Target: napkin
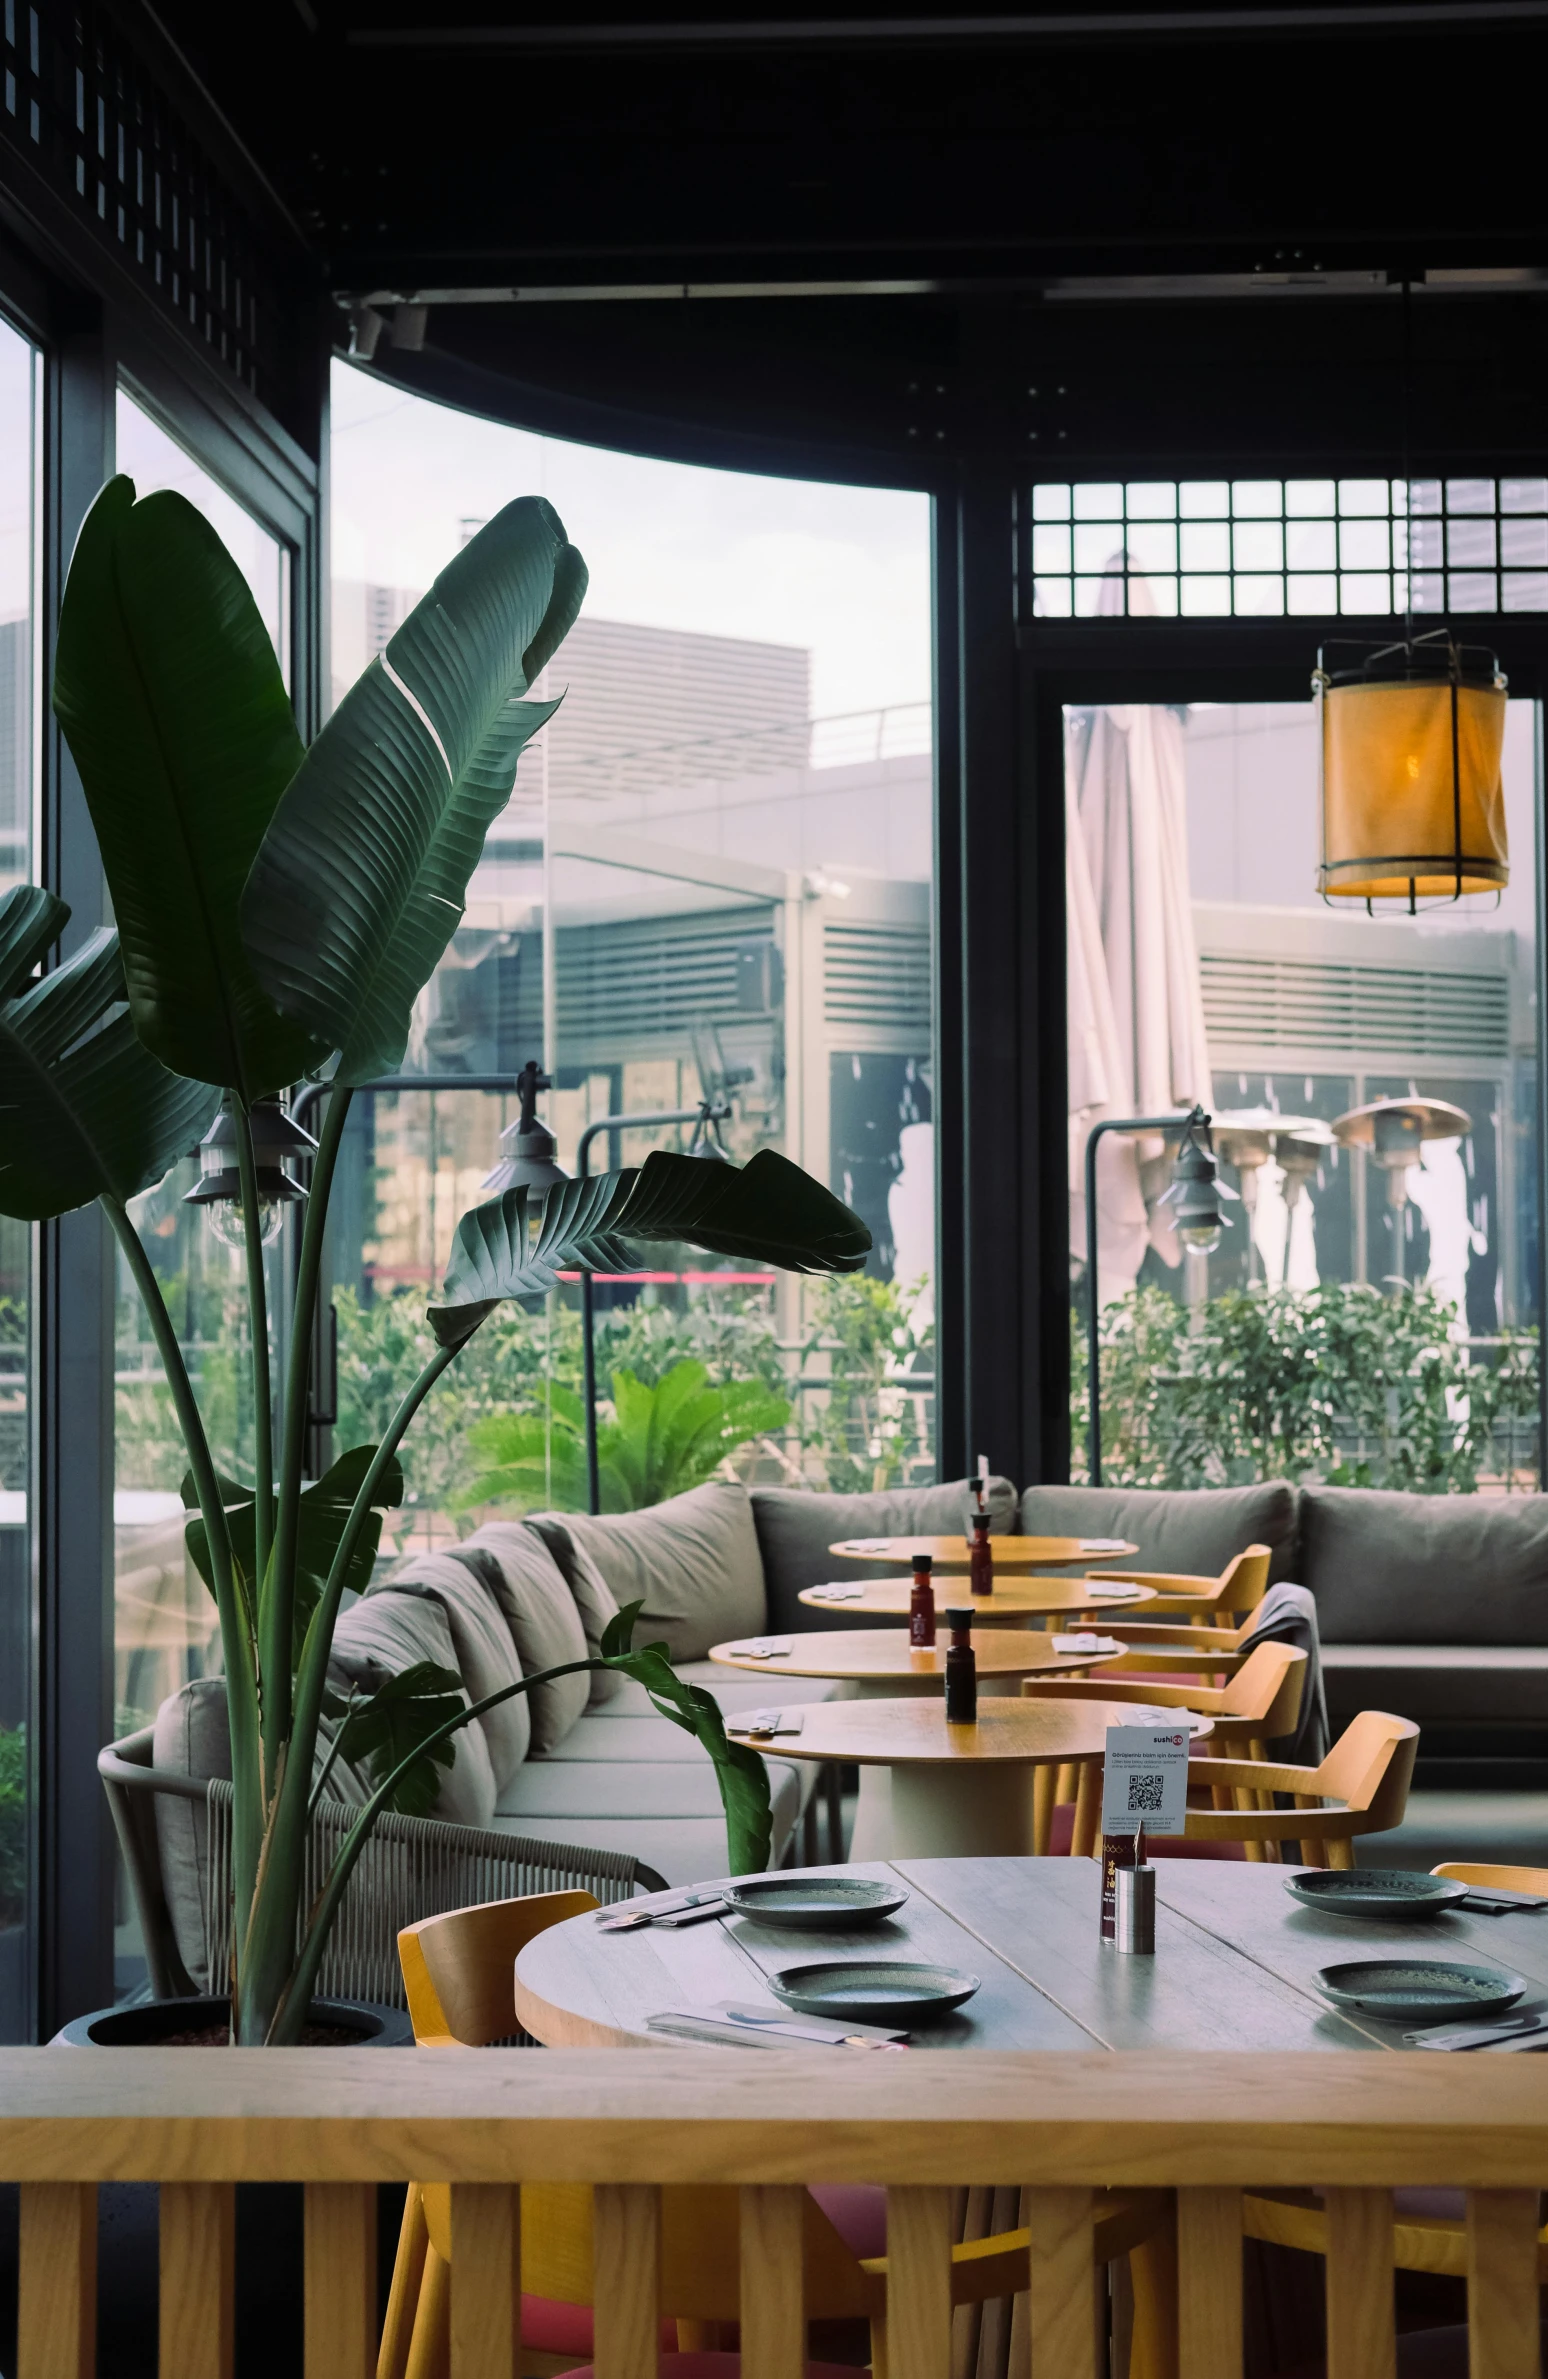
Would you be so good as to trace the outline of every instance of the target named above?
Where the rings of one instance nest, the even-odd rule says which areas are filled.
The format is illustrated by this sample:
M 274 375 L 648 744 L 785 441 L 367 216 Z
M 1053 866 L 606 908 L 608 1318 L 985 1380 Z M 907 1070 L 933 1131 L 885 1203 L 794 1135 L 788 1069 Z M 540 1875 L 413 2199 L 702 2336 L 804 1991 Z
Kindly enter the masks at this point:
M 769 1637 L 733 1644 L 727 1647 L 728 1651 L 741 1657 L 764 1659 L 789 1655 L 793 1648 L 793 1639 L 789 1637 Z
M 1403 2035 L 1405 2046 L 1438 2051 L 1496 2050 L 1548 2050 L 1548 2015 L 1536 2014 L 1509 2018 L 1492 2023 L 1407 2033 Z
M 803 1731 L 804 1715 L 800 1709 L 787 1712 L 776 1709 L 770 1709 L 742 1714 L 727 1721 L 727 1732 L 765 1739 L 780 1735 L 795 1735 Z
M 1490 1914 L 1496 1916 L 1513 1913 L 1532 1913 L 1548 1908 L 1548 1900 L 1540 1896 L 1514 1892 L 1500 1887 L 1475 1886 L 1470 1888 L 1467 1897 L 1456 1905 L 1469 1912 Z
M 862 1584 L 833 1583 L 814 1587 L 810 1591 L 812 1600 L 830 1603 L 838 1603 L 862 1599 L 866 1590 Z
M 849 1540 L 850 1545 L 855 1552 L 888 1554 L 891 1550 L 895 1540 L 884 1537 L 872 1537 Z
M 1085 1580 L 1087 1596 L 1091 1599 L 1118 1599 L 1127 1600 L 1132 1598 L 1134 1590 L 1130 1585 L 1096 1580 Z
M 1090 1537 L 1079 1540 L 1080 1550 L 1085 1553 L 1120 1553 L 1127 1550 L 1127 1540 L 1113 1537 Z
M 886 2028 L 810 2016 L 773 2006 L 763 2007 L 733 2003 L 718 2003 L 705 2007 L 658 2011 L 646 2019 L 648 2029 L 674 2036 L 750 2047 L 777 2048 L 798 2045 L 819 2045 L 887 2049 L 901 2047 L 908 2039 L 907 2033 Z
M 1088 1632 L 1077 1632 L 1065 1634 L 1055 1634 L 1051 1640 L 1055 1653 L 1066 1654 L 1098 1652 L 1118 1656 L 1126 1649 L 1118 1640 Z

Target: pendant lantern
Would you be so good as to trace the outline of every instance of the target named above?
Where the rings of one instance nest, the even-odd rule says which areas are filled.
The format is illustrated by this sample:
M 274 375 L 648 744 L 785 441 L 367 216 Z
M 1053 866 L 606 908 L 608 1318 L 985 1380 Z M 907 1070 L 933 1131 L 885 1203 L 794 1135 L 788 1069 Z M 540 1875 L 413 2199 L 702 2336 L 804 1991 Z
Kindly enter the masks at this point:
M 1368 648 L 1354 667 L 1332 668 L 1320 651 L 1313 686 L 1319 709 L 1322 843 L 1318 888 L 1327 900 L 1402 901 L 1412 913 L 1421 899 L 1449 901 L 1507 886 L 1509 863 L 1501 764 L 1507 702 L 1505 677 L 1486 648 L 1459 646 L 1442 630 L 1403 642 Z

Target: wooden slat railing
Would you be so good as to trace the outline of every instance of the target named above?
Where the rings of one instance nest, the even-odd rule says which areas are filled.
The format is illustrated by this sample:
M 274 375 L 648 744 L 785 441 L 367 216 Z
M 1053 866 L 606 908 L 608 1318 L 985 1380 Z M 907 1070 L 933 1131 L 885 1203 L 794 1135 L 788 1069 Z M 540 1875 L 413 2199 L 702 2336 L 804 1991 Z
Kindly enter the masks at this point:
M 1471 2379 L 1539 2379 L 1538 2193 L 1548 2182 L 1548 2059 L 1405 2055 L 812 2055 L 699 2051 L 507 2052 L 0 2050 L 0 2181 L 21 2183 L 18 2379 L 93 2379 L 95 2367 L 95 2184 L 113 2179 L 161 2182 L 161 2379 L 231 2379 L 237 2181 L 305 2183 L 305 2379 L 372 2379 L 376 2356 L 374 2183 L 410 2180 L 452 2183 L 451 2379 L 511 2379 L 520 2269 L 520 2182 L 577 2181 L 595 2186 L 596 2379 L 655 2379 L 661 2185 L 685 2180 L 738 2185 L 742 2192 L 742 2338 L 744 2379 L 802 2379 L 802 2184 L 859 2180 L 888 2186 L 888 2379 L 950 2379 L 952 2190 L 964 2184 L 1024 2187 L 1031 2216 L 1025 2284 L 1034 2373 L 1042 2379 L 1099 2379 L 1090 2242 L 1091 2190 L 1110 2186 L 1178 2191 L 1178 2367 L 1187 2379 L 1242 2379 L 1242 2188 L 1327 2188 L 1329 2379 L 1393 2379 L 1392 2188 L 1408 2183 L 1466 2189 Z

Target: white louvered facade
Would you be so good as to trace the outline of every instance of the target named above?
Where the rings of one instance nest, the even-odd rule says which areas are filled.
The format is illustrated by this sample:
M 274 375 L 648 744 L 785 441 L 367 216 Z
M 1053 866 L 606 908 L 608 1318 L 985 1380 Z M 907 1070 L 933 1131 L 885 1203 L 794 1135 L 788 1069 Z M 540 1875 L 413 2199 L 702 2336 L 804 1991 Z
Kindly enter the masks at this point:
M 1509 976 L 1505 973 L 1354 964 L 1261 952 L 1201 952 L 1202 996 L 1212 1052 L 1316 1051 L 1334 1057 L 1389 1055 L 1412 1061 L 1505 1058 L 1510 1052 L 1511 1008 Z
M 859 921 L 827 922 L 823 936 L 825 1021 L 830 1031 L 859 1028 L 927 1036 L 931 1017 L 930 942 L 928 924 Z

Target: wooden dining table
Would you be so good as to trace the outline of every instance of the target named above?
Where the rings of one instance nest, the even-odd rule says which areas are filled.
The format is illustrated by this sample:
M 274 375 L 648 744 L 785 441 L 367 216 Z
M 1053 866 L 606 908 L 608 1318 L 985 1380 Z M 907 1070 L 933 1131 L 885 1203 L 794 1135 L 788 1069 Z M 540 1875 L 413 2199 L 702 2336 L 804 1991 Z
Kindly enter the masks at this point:
M 858 1765 L 860 1782 L 852 1845 L 856 1857 L 1016 1855 L 1044 1851 L 1050 1839 L 1056 1774 L 1064 1766 L 1079 1772 L 1072 1847 L 1077 1854 L 1093 1847 L 1108 1727 L 1144 1725 L 1149 1715 L 1142 1706 L 1103 1700 L 980 1699 L 974 1725 L 947 1724 L 943 1697 L 801 1703 L 791 1710 L 799 1730 L 757 1738 L 771 1757 Z M 1154 1712 L 1158 1724 L 1187 1728 L 1196 1739 L 1213 1732 L 1213 1720 L 1184 1711 Z M 727 1731 L 734 1739 L 746 1733 L 748 1713 L 728 1716 Z
M 1156 1599 L 1155 1588 L 1098 1581 L 1096 1594 L 1089 1580 L 1030 1576 L 996 1576 L 991 1594 L 972 1596 L 965 1576 L 937 1576 L 933 1585 L 938 1629 L 947 1607 L 972 1607 L 975 1626 L 1008 1626 L 1022 1628 L 1047 1617 L 1077 1617 L 1127 1609 Z M 913 1577 L 901 1576 L 855 1582 L 818 1583 L 801 1591 L 798 1600 L 810 1608 L 862 1615 L 909 1616 Z
M 1099 1563 L 1132 1557 L 1139 1549 L 1136 1543 L 1116 1540 L 1083 1539 L 1067 1536 L 1014 1536 L 1002 1534 L 989 1539 L 995 1572 L 1027 1572 L 1063 1568 L 1087 1561 Z M 938 1570 L 966 1571 L 971 1560 L 971 1539 L 964 1535 L 903 1535 L 839 1540 L 828 1547 L 830 1554 L 855 1562 L 911 1563 L 918 1555 L 928 1555 Z
M 647 2029 L 651 2014 L 730 2001 L 778 2006 L 766 1984 L 780 1969 L 824 1959 L 892 1959 L 939 1963 L 978 1976 L 980 1989 L 960 2009 L 913 2031 L 918 2048 L 1255 2051 L 1401 2048 L 1405 2027 L 1337 2012 L 1317 1992 L 1317 1970 L 1350 1959 L 1410 1956 L 1500 1967 L 1526 1979 L 1522 2013 L 1548 2007 L 1548 1910 L 1495 1917 L 1450 1912 L 1422 1925 L 1334 1917 L 1302 1906 L 1286 1892 L 1287 1869 L 1222 1861 L 1158 1860 L 1155 1955 L 1125 1955 L 1099 1942 L 1100 1867 L 1091 1860 L 984 1858 L 873 1862 L 811 1872 L 862 1875 L 899 1883 L 909 1895 L 900 1911 L 882 1923 L 840 1932 L 793 1931 L 728 1916 L 680 1929 L 600 1934 L 595 1914 L 572 1918 L 530 1941 L 515 1964 L 515 2009 L 522 2026 L 546 2046 L 683 2047 Z M 719 2056 L 762 2052 L 706 2049 Z
M 778 1697 L 780 1677 L 816 1678 L 840 1682 L 850 1700 L 943 1694 L 948 1633 L 942 1621 L 934 1648 L 914 1647 L 906 1629 L 832 1630 L 725 1642 L 711 1647 L 708 1657 L 717 1664 L 769 1678 L 771 1700 Z M 1017 1695 L 1022 1677 L 1080 1674 L 1119 1657 L 1124 1647 L 1104 1638 L 1098 1648 L 1080 1652 L 1058 1651 L 1055 1637 L 1045 1633 L 975 1626 L 970 1632 L 980 1694 Z M 780 1648 L 770 1651 L 756 1648 L 767 1643 Z

